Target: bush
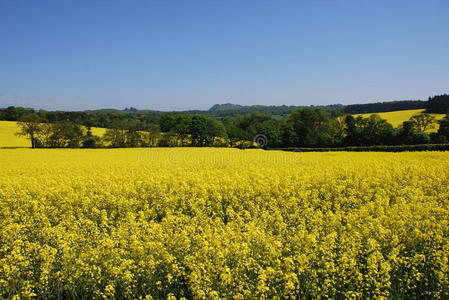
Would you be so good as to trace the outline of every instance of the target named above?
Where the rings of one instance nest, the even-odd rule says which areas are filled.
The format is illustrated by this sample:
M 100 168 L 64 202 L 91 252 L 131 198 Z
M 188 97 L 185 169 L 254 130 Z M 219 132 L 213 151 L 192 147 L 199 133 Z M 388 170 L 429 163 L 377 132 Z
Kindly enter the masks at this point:
M 449 144 L 421 144 L 419 145 L 405 145 L 383 146 L 354 146 L 348 147 L 326 148 L 304 148 L 300 147 L 294 148 L 295 147 L 287 148 L 271 148 L 267 150 L 281 150 L 285 151 L 306 152 L 318 152 L 341 151 L 368 152 L 394 152 L 417 151 L 449 151 Z

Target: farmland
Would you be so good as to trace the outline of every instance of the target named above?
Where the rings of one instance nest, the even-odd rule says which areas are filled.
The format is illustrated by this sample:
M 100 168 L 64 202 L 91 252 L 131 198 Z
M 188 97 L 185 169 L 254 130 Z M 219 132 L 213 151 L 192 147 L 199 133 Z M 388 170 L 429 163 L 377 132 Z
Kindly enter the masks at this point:
M 26 137 L 16 136 L 15 133 L 19 131 L 19 129 L 16 122 L 10 121 L 0 121 L 0 147 L 30 147 L 30 141 L 25 138 Z
M 449 156 L 443 152 L 399 153 L 299 153 L 272 151 L 202 148 L 153 148 L 149 149 L 4 149 L 0 151 L 0 298 L 140 298 L 155 299 L 196 298 L 200 299 L 319 298 L 449 298 Z
M 16 133 L 20 131 L 16 121 L 0 121 L 0 148 L 5 147 L 30 148 L 31 145 L 30 140 L 23 136 L 17 136 Z M 92 129 L 92 134 L 100 136 L 103 136 L 106 130 L 107 129 L 94 127 Z
M 391 112 L 375 113 L 378 115 L 382 118 L 388 121 L 394 127 L 398 127 L 405 121 L 409 120 L 413 115 L 418 114 L 424 112 L 424 109 L 419 109 L 415 110 L 411 110 L 395 111 Z M 433 114 L 436 118 L 437 120 L 441 120 L 444 116 L 444 114 Z M 438 128 L 438 126 L 437 126 L 433 129 L 427 131 L 431 132 L 436 132 Z M 366 117 L 372 115 L 373 114 L 367 113 L 369 114 L 362 114 L 359 116 Z

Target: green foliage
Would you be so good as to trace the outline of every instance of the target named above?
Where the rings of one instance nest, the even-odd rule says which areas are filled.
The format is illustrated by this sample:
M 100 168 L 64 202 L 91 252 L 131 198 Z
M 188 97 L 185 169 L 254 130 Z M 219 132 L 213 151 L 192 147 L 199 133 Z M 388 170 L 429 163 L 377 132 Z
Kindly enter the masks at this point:
M 75 148 L 79 147 L 84 134 L 83 128 L 79 125 L 71 121 L 66 120 L 59 123 L 53 124 L 54 128 L 53 130 L 53 134 L 58 141 L 58 147 L 64 147 Z
M 447 113 L 447 114 L 443 119 L 439 121 L 439 125 L 438 134 L 445 137 L 449 140 L 449 113 Z
M 18 121 L 22 117 L 29 114 L 34 114 L 35 112 L 34 110 L 30 108 L 18 107 L 11 106 L 4 109 L 2 110 L 0 109 L 2 120 L 11 121 Z
M 365 145 L 369 146 L 374 145 L 386 145 L 394 143 L 395 131 L 391 124 L 377 115 L 373 114 L 366 118 L 360 116 L 356 118 L 352 116 L 347 116 L 345 120 L 346 135 L 345 140 L 345 145 L 361 146 Z
M 226 130 L 222 122 L 216 120 L 203 115 L 196 115 L 192 117 L 189 131 L 192 141 L 192 145 L 201 147 L 206 146 L 210 146 L 213 142 L 215 137 L 226 137 Z
M 449 95 L 445 94 L 441 95 L 434 96 L 428 99 L 428 101 L 426 105 L 426 112 L 431 113 L 447 113 L 449 109 Z
M 406 110 L 421 109 L 426 106 L 426 102 L 419 100 L 404 100 L 402 101 L 394 101 L 373 103 L 361 104 L 346 105 L 343 110 L 344 113 L 351 114 L 377 113 L 384 112 L 389 112 L 393 111 Z
M 39 141 L 38 137 L 44 130 L 44 124 L 45 120 L 40 117 L 36 114 L 32 113 L 33 114 L 22 115 L 24 116 L 19 117 L 18 124 L 20 131 L 16 135 L 22 136 L 26 136 L 30 139 L 31 143 L 31 147 L 34 148 L 41 146 L 41 142 Z
M 88 135 L 86 136 L 85 136 L 82 142 L 82 147 L 85 148 L 97 148 L 102 147 L 101 137 L 94 135 Z
M 436 119 L 433 115 L 426 113 L 422 113 L 414 115 L 409 120 L 413 122 L 413 125 L 416 130 L 424 132 L 429 129 L 433 129 L 434 128 L 436 123 Z
M 279 148 L 271 149 L 274 150 L 280 150 L 298 152 L 330 152 L 341 151 L 364 152 L 399 152 L 422 151 L 449 151 L 449 144 L 422 144 L 420 145 L 395 145 L 373 146 L 353 146 L 330 148 L 315 148 L 299 147 Z
M 331 122 L 332 118 L 328 112 L 322 109 L 312 109 L 304 108 L 296 111 L 289 116 L 288 121 L 290 123 L 296 139 L 295 144 L 302 146 L 311 147 L 322 145 L 327 147 L 327 143 L 334 143 L 331 137 L 332 135 L 332 127 Z
M 415 129 L 417 124 L 413 121 L 405 121 L 400 129 L 399 129 L 396 140 L 397 141 L 402 144 L 409 145 L 420 144 L 424 144 L 430 142 L 430 136 L 426 133 L 422 131 Z
M 379 115 L 373 114 L 368 117 L 344 115 L 335 107 L 313 107 L 297 109 L 284 117 L 267 112 L 253 111 L 254 107 L 238 107 L 231 104 L 224 107 L 218 106 L 212 112 L 227 112 L 231 110 L 240 110 L 237 115 L 214 115 L 218 118 L 212 118 L 210 114 L 201 114 L 200 111 L 163 113 L 130 108 L 123 111 L 113 110 L 105 110 L 78 112 L 54 112 L 40 111 L 35 114 L 43 120 L 48 120 L 48 125 L 41 125 L 33 136 L 33 147 L 97 147 L 101 146 L 118 147 L 179 146 L 227 146 L 234 147 L 250 142 L 258 135 L 266 136 L 269 147 L 318 147 L 361 146 L 407 144 L 442 143 L 449 138 L 448 121 L 442 120 L 437 134 L 428 135 L 425 131 L 435 126 L 435 117 L 429 114 L 419 114 L 412 116 L 409 123 L 404 123 L 401 128 L 396 129 Z M 416 101 L 400 101 L 395 102 L 368 104 L 356 107 L 371 110 L 376 107 L 393 108 L 415 108 L 423 103 Z M 104 125 L 107 129 L 102 141 L 80 133 L 80 124 L 88 127 Z M 2 117 L 14 118 L 26 112 L 24 108 L 10 107 L 0 111 Z M 439 99 L 445 95 L 434 98 Z

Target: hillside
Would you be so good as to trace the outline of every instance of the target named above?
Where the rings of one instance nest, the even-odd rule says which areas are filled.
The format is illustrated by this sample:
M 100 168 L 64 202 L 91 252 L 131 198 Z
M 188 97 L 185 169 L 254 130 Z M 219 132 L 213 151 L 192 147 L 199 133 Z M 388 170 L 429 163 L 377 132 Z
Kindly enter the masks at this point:
M 424 112 L 424 109 L 416 109 L 414 110 L 406 110 L 387 112 L 379 113 L 375 113 L 378 115 L 382 118 L 385 119 L 391 124 L 395 127 L 399 127 L 403 122 L 408 120 L 414 115 L 419 113 Z M 444 114 L 431 114 L 435 116 L 437 120 L 441 120 L 444 116 Z M 359 116 L 368 117 L 373 114 L 369 113 L 366 113 L 368 114 L 361 114 L 356 116 Z M 429 131 L 430 132 L 436 132 L 438 127 L 434 129 Z
M 225 103 L 227 104 L 216 104 L 212 106 L 209 110 L 210 111 L 220 111 L 224 110 L 237 109 L 243 107 L 240 105 L 229 103 Z

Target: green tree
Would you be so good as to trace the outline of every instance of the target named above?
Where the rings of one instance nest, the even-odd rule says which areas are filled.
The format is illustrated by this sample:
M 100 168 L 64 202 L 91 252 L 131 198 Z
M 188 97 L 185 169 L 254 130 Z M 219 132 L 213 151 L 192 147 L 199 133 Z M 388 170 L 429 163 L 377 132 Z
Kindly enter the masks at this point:
M 190 135 L 192 139 L 192 144 L 195 146 L 208 146 L 212 145 L 215 137 L 226 137 L 226 131 L 224 126 L 221 122 L 203 115 L 196 115 L 192 117 L 192 121 L 190 125 Z
M 66 147 L 75 148 L 80 147 L 80 145 L 84 135 L 84 131 L 82 127 L 78 124 L 72 121 L 66 120 L 54 125 L 56 126 L 54 127 L 55 131 L 54 135 L 57 134 L 62 142 L 62 147 Z
M 359 145 L 360 141 L 360 131 L 358 127 L 357 128 L 357 124 L 361 122 L 363 120 L 356 120 L 353 115 L 347 115 L 345 118 L 345 131 L 346 137 L 345 135 L 344 141 L 345 145 L 351 145 L 349 146 L 355 145 Z
M 432 129 L 435 128 L 437 122 L 435 116 L 432 115 L 427 113 L 419 113 L 421 114 L 416 114 L 411 117 L 409 120 L 413 122 L 414 126 L 415 129 L 424 132 L 428 129 Z
M 159 122 L 160 128 L 162 132 L 170 132 L 176 126 L 177 122 L 177 116 L 173 113 L 166 113 L 161 117 Z
M 281 125 L 279 121 L 272 119 L 268 120 L 266 120 L 258 124 L 257 124 L 256 128 L 257 134 L 262 134 L 267 138 L 267 142 L 266 147 L 278 147 L 281 145 L 282 141 L 282 136 Z
M 359 116 L 356 118 L 350 115 L 346 116 L 345 121 L 345 134 L 344 143 L 345 145 L 360 146 L 383 145 L 393 144 L 396 132 L 393 126 L 376 114 L 373 114 L 366 118 Z
M 415 124 L 414 122 L 409 120 L 404 122 L 403 123 L 397 134 L 396 139 L 397 143 L 402 144 L 408 145 L 419 144 L 424 144 L 429 142 L 430 141 L 430 137 L 428 134 L 418 130 L 415 128 Z
M 439 123 L 438 135 L 440 135 L 446 137 L 446 140 L 449 140 L 449 113 L 447 113 L 445 117 L 437 123 Z
M 281 122 L 281 136 L 282 144 L 280 144 L 284 147 L 290 147 L 297 146 L 298 137 L 294 129 L 293 130 L 293 125 L 288 118 L 284 118 Z
M 20 136 L 26 136 L 30 139 L 31 143 L 31 147 L 34 148 L 41 146 L 38 138 L 39 134 L 43 131 L 43 124 L 46 120 L 43 119 L 36 114 L 32 113 L 34 114 L 29 114 L 21 116 L 18 121 L 18 124 L 20 131 L 16 134 Z
M 82 141 L 82 147 L 85 148 L 97 148 L 101 146 L 101 138 L 98 136 L 90 134 L 85 136 Z
M 159 139 L 161 135 L 161 131 L 159 126 L 160 125 L 151 123 L 146 125 L 146 129 L 145 130 L 149 133 L 148 140 L 148 146 L 156 146 Z
M 393 143 L 396 132 L 392 125 L 388 123 L 385 119 L 382 119 L 378 114 L 372 114 L 367 118 L 359 119 L 360 136 L 362 144 L 367 146 L 376 145 L 387 145 Z
M 117 119 L 112 123 L 110 128 L 107 128 L 105 133 L 103 137 L 103 140 L 107 143 L 109 147 L 117 148 L 126 147 L 127 145 L 127 131 L 126 129 L 127 125 L 125 121 L 119 120 Z
M 175 121 L 176 121 L 171 130 L 172 133 L 176 134 L 179 140 L 181 146 L 185 146 L 185 142 L 188 137 L 190 133 L 190 128 L 192 120 L 191 116 L 187 115 L 179 115 L 175 117 Z
M 331 118 L 328 112 L 321 109 L 316 109 L 304 108 L 296 111 L 291 114 L 289 118 L 289 122 L 291 122 L 293 130 L 296 134 L 297 138 L 296 144 L 300 146 L 311 147 L 318 146 L 322 143 L 324 135 L 331 136 L 331 131 L 330 124 Z
M 31 114 L 35 114 L 35 112 L 33 109 L 21 107 L 10 106 L 5 109 L 4 110 L 3 114 L 2 114 L 4 119 L 8 121 L 19 121 L 23 116 Z
M 108 143 L 110 147 L 117 148 L 122 147 L 126 147 L 126 131 L 122 129 L 112 128 L 107 128 L 103 138 L 105 140 L 104 141 Z
M 161 147 L 172 147 L 177 146 L 177 138 L 175 134 L 171 132 L 164 132 L 166 133 L 162 133 L 160 138 L 158 140 L 158 146 Z
M 234 118 L 226 117 L 223 123 L 225 127 L 226 133 L 229 140 L 229 146 L 232 147 L 236 146 L 240 141 L 246 140 L 247 136 L 244 131 L 240 128 L 236 126 Z

